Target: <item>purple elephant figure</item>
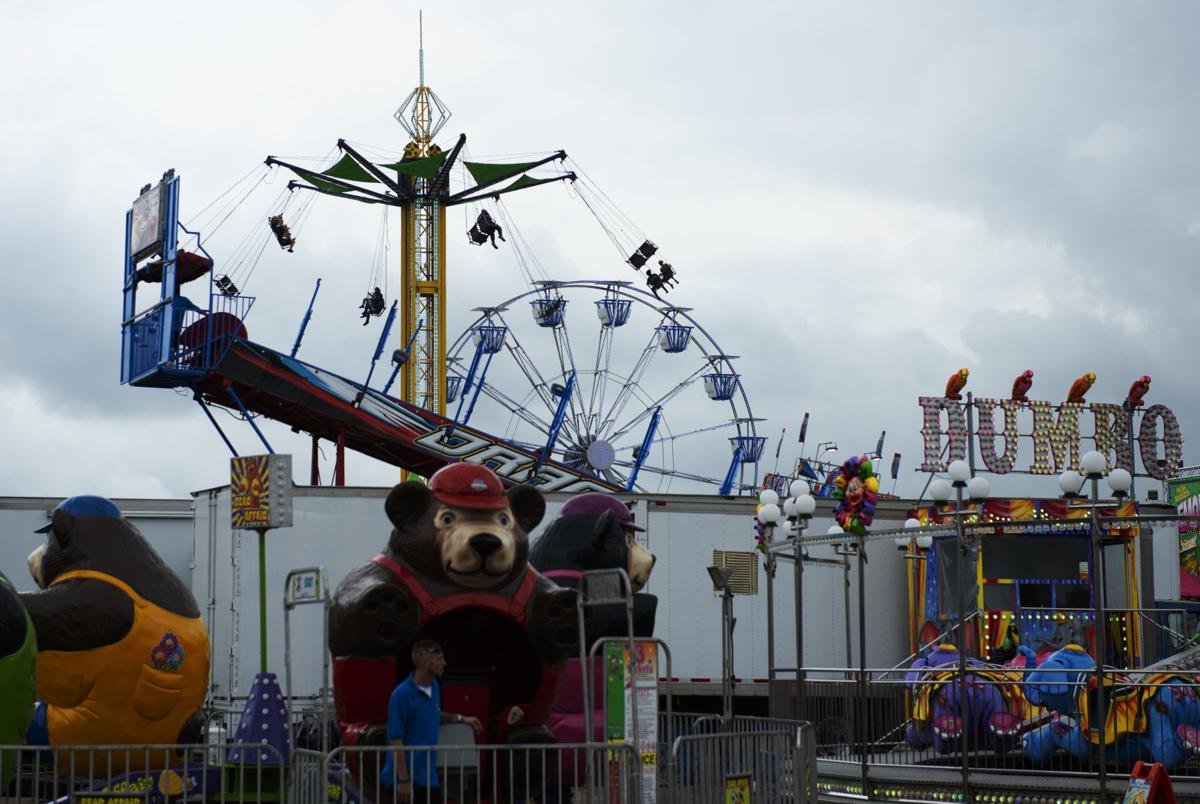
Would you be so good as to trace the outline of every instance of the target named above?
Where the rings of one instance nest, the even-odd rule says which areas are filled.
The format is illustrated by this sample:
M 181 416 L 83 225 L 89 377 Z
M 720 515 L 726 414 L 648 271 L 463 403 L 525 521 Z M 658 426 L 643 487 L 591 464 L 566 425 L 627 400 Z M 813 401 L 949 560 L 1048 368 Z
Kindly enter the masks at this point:
M 1019 720 L 1010 710 L 1008 688 L 1011 681 L 1001 668 L 969 658 L 965 684 L 958 680 L 959 652 L 953 644 L 942 644 L 931 650 L 926 657 L 917 659 L 909 668 L 904 680 L 913 694 L 913 706 L 905 733 L 906 741 L 915 749 L 921 750 L 931 747 L 941 755 L 962 749 L 965 737 L 965 750 L 987 750 L 1006 752 L 1017 745 L 1015 725 Z M 1013 723 L 1012 733 L 996 727 L 998 722 Z

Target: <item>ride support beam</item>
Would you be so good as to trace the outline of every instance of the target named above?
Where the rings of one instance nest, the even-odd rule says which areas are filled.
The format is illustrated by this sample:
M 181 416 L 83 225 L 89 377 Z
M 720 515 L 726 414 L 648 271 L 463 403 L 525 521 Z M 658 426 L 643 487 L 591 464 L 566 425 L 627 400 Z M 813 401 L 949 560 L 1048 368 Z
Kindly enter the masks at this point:
M 337 437 L 334 476 L 334 485 L 340 487 L 345 486 L 345 434 L 339 431 Z
M 311 461 L 310 480 L 310 485 L 315 486 L 320 486 L 319 453 L 319 438 L 315 433 L 312 437 Z

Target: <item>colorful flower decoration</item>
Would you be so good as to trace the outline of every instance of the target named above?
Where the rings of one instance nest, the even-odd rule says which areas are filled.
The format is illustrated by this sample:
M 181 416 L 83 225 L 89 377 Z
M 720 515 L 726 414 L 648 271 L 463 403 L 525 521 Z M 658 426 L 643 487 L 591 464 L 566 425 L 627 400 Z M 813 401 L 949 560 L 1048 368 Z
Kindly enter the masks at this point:
M 185 654 L 177 636 L 170 632 L 165 632 L 157 646 L 152 649 L 150 653 L 151 666 L 161 670 L 177 671 L 184 662 Z
M 867 527 L 872 523 L 878 497 L 878 480 L 873 471 L 872 461 L 864 457 L 853 456 L 843 464 L 834 481 L 833 497 L 839 501 L 835 511 L 836 521 L 846 532 L 861 535 L 865 533 Z

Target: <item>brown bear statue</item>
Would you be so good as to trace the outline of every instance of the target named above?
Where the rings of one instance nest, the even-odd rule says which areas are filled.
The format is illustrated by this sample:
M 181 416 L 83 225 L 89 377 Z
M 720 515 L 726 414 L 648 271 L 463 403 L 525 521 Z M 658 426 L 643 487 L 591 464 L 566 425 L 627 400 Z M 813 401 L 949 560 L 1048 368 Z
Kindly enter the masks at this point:
M 413 668 L 409 651 L 416 640 L 433 639 L 443 647 L 448 665 L 442 693 L 446 710 L 477 716 L 484 725 L 483 741 L 550 742 L 554 738 L 543 723 L 553 705 L 563 662 L 578 649 L 575 593 L 542 577 L 528 562 L 528 534 L 542 520 L 546 502 L 536 489 L 518 484 L 506 490 L 492 470 L 471 463 L 456 463 L 437 471 L 426 484 L 409 480 L 392 488 L 384 507 L 394 528 L 383 552 L 345 577 L 336 590 L 329 618 L 329 644 L 334 664 L 334 698 L 343 745 L 384 744 L 388 697 Z

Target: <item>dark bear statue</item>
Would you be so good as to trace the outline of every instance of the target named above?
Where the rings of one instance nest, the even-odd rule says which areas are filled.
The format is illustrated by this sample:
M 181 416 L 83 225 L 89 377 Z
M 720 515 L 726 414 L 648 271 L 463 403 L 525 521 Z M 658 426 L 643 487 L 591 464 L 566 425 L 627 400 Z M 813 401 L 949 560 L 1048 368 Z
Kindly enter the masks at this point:
M 636 534 L 646 529 L 634 523 L 628 508 L 617 498 L 598 492 L 579 494 L 566 502 L 558 518 L 535 541 L 530 551 L 530 563 L 546 577 L 565 587 L 576 588 L 583 571 L 620 568 L 626 570 L 634 593 L 634 637 L 653 637 L 657 597 L 640 592 L 648 581 L 656 559 L 647 549 L 637 542 Z M 592 614 L 592 624 L 589 628 L 587 645 L 602 637 L 627 637 L 628 628 L 623 606 L 615 605 L 598 607 Z
M 648 581 L 656 559 L 647 549 L 637 542 L 636 534 L 646 529 L 634 523 L 628 508 L 617 498 L 598 492 L 578 495 L 567 501 L 560 515 L 532 545 L 530 563 L 548 578 L 567 587 L 576 588 L 583 571 L 620 568 L 627 572 L 633 592 L 633 637 L 648 638 L 653 636 L 657 604 L 656 596 L 640 592 Z M 603 741 L 603 685 L 595 681 L 604 677 L 602 657 L 598 656 L 592 662 L 592 700 L 586 703 L 581 694 L 581 665 L 577 656 L 567 661 L 559 694 L 547 723 L 559 743 L 581 743 L 589 740 L 586 723 L 592 723 L 591 740 Z M 618 603 L 588 608 L 589 617 L 585 624 L 587 646 L 602 637 L 629 638 L 626 607 Z M 583 783 L 586 761 L 582 752 L 574 752 L 550 771 L 556 783 L 569 786 Z
M 38 531 L 47 535 L 47 542 L 29 555 L 29 568 L 40 590 L 19 595 L 32 621 L 38 645 L 37 692 L 40 700 L 29 735 L 31 743 L 55 745 L 105 745 L 199 743 L 202 737 L 202 706 L 207 692 L 210 652 L 207 632 L 194 597 L 111 500 L 95 496 L 75 496 L 55 508 L 50 524 Z M 147 763 L 146 752 L 116 752 L 106 771 L 139 770 Z M 88 762 L 87 753 L 79 753 L 75 762 Z M 166 761 L 163 751 L 156 754 L 152 762 Z
M 528 534 L 544 516 L 545 500 L 533 487 L 518 485 L 507 489 L 490 469 L 469 463 L 455 463 L 436 472 L 426 485 L 411 481 L 394 486 L 384 506 L 394 528 L 383 552 L 342 579 L 335 593 L 329 620 L 329 645 L 333 657 L 335 706 L 343 745 L 384 744 L 389 695 L 413 668 L 409 652 L 418 639 L 433 639 L 442 645 L 448 666 L 442 687 L 445 710 L 479 717 L 486 742 L 550 742 L 554 737 L 543 724 L 554 702 L 563 661 L 578 650 L 575 593 L 544 578 L 528 565 Z M 363 778 L 371 778 L 372 768 L 362 768 Z

